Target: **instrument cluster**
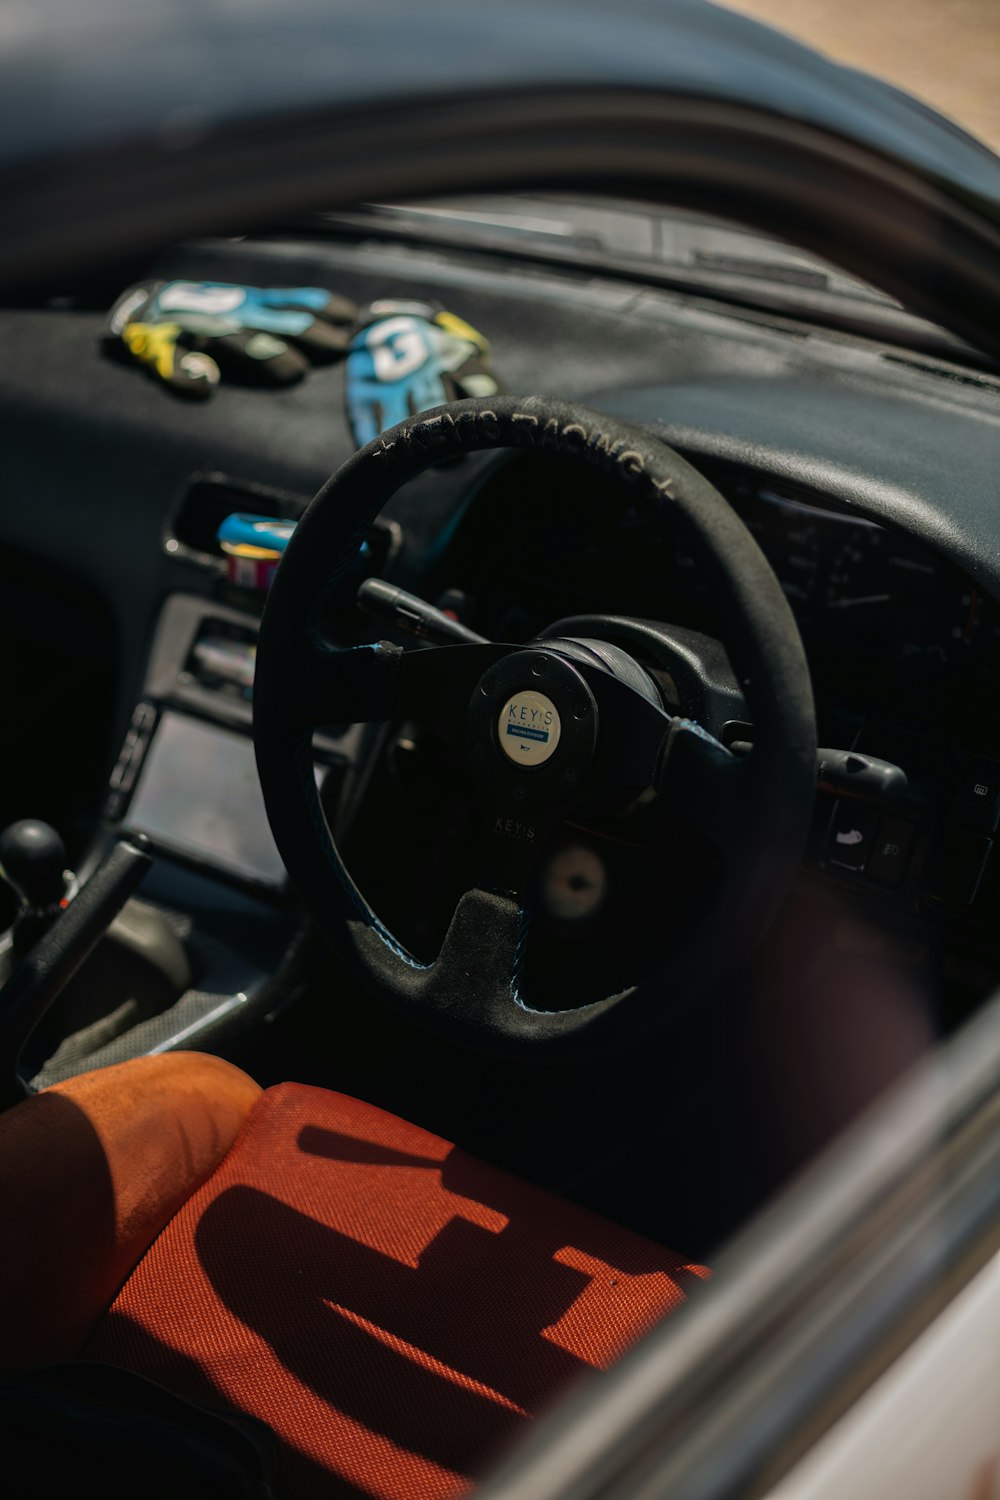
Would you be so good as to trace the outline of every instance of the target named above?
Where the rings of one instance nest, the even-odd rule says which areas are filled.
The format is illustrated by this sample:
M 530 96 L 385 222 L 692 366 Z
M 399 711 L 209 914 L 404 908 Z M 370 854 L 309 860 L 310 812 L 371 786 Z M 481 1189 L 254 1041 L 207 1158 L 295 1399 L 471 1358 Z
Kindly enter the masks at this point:
M 761 476 L 738 465 L 694 460 L 740 515 L 774 569 L 799 625 L 816 681 L 875 701 L 891 688 L 909 692 L 928 683 L 992 685 L 1000 658 L 1000 609 L 965 574 L 932 546 L 898 526 L 877 524 L 816 493 Z M 703 571 L 677 534 L 634 507 L 618 508 L 610 527 L 607 493 L 598 477 L 573 474 L 568 484 L 565 468 L 538 460 L 511 464 L 480 492 L 453 539 L 450 584 L 457 573 L 477 609 L 477 628 L 496 639 L 523 640 L 560 618 L 582 614 L 619 613 L 684 625 L 717 636 L 722 628 Z
M 869 649 L 886 662 L 934 669 L 971 667 L 991 645 L 1000 645 L 1000 617 L 991 602 L 950 562 L 904 532 L 836 511 L 819 508 L 764 487 L 741 497 L 736 506 L 774 569 L 805 636 L 842 644 L 853 655 Z

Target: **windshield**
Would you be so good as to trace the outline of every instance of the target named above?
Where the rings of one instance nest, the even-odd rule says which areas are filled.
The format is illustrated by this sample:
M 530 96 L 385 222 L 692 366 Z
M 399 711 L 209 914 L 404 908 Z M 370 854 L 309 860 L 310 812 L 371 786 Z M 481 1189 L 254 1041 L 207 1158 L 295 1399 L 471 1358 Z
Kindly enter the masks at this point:
M 960 340 L 903 307 L 900 303 L 816 255 L 723 218 L 671 207 L 565 193 L 521 193 L 436 197 L 404 202 L 373 202 L 352 209 L 312 214 L 293 225 L 299 231 L 413 241 L 516 261 L 552 264 L 584 274 L 728 301 L 742 307 L 844 330 L 961 363 L 983 366 L 983 357 Z

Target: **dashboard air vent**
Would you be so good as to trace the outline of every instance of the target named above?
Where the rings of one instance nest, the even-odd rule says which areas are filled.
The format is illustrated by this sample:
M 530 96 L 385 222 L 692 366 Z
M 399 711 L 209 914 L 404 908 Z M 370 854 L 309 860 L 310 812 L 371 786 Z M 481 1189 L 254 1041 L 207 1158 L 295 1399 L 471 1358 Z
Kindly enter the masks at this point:
M 308 504 L 308 497 L 269 488 L 231 480 L 223 474 L 195 475 L 186 488 L 168 526 L 164 541 L 167 553 L 221 566 L 221 551 L 216 540 L 217 531 L 223 520 L 232 512 L 244 512 L 290 519 L 300 516 Z

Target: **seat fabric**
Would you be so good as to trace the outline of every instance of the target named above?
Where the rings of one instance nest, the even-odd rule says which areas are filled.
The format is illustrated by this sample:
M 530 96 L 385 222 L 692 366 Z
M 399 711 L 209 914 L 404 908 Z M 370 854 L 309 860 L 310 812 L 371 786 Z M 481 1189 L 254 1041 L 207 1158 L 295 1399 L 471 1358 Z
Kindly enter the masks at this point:
M 130 1275 L 83 1351 L 84 1357 L 124 1366 L 194 1399 L 260 1417 L 282 1443 L 281 1493 L 297 1497 L 363 1494 L 389 1500 L 429 1500 L 461 1493 L 523 1430 L 526 1422 L 582 1372 L 611 1364 L 649 1325 L 684 1301 L 685 1283 L 705 1270 L 581 1208 L 482 1163 L 435 1136 L 367 1104 L 320 1089 L 284 1083 L 261 1096 L 221 1165 L 176 1214 Z
M 177 1210 L 220 1164 L 262 1091 L 244 1072 L 219 1058 L 196 1052 L 142 1057 L 60 1082 L 0 1115 L 0 1372 L 13 1372 L 73 1357 L 127 1275 Z

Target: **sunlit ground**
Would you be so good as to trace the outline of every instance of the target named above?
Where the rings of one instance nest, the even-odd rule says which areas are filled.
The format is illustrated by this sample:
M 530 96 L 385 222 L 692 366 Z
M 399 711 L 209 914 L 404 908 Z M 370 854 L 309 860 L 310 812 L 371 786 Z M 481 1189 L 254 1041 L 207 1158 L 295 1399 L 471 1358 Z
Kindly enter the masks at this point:
M 834 59 L 878 75 L 930 104 L 1000 152 L 1000 0 L 719 0 L 734 9 L 787 32 Z

